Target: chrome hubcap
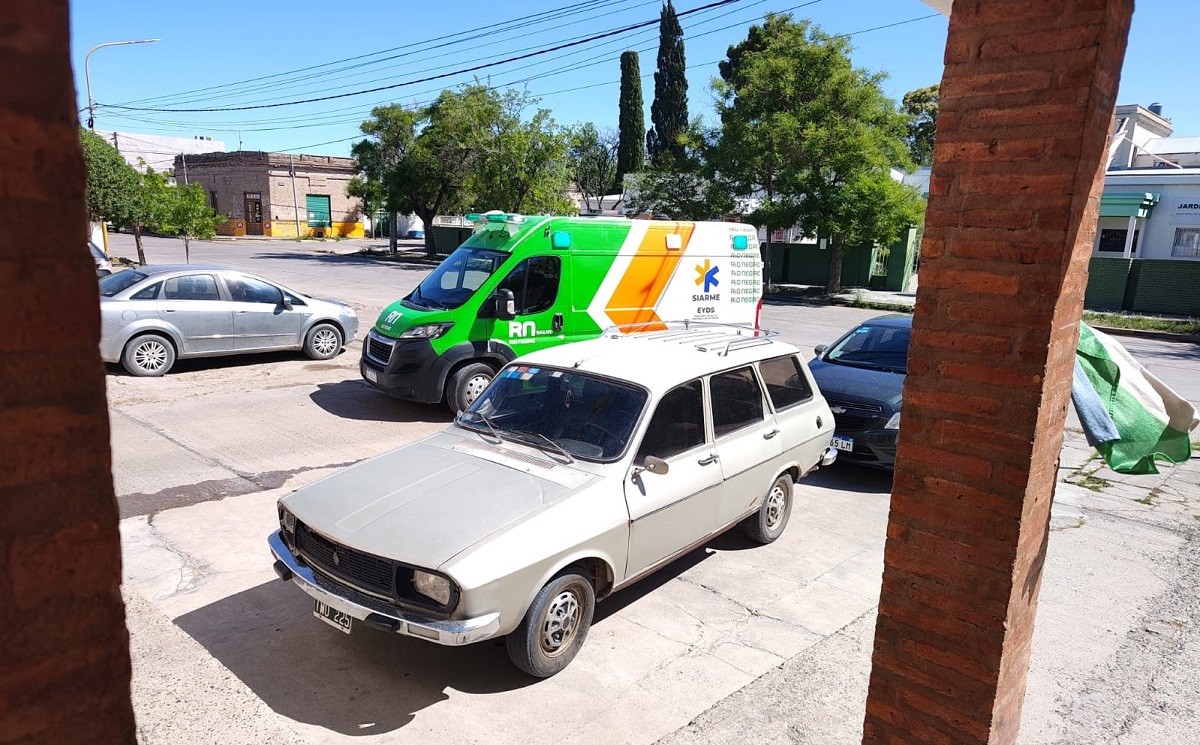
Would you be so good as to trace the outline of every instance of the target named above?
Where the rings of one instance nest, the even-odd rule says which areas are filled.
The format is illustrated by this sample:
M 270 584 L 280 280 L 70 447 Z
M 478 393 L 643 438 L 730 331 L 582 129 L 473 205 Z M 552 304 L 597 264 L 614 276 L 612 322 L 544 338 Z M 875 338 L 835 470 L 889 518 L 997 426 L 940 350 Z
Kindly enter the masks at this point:
M 786 493 L 784 488 L 779 484 L 775 484 L 772 488 L 767 498 L 765 524 L 766 528 L 770 530 L 777 528 L 781 521 L 786 507 Z
M 138 345 L 133 356 L 135 364 L 140 368 L 149 372 L 155 372 L 162 369 L 166 364 L 168 353 L 164 346 L 158 342 L 150 341 Z
M 491 380 L 490 376 L 481 375 L 477 375 L 469 379 L 465 387 L 466 401 L 468 405 L 472 404 L 482 393 L 487 387 Z
M 570 590 L 563 590 L 549 605 L 542 625 L 541 642 L 542 648 L 547 656 L 555 656 L 570 646 L 581 620 L 582 608 L 575 593 Z
M 328 329 L 323 329 L 315 333 L 312 341 L 313 347 L 320 355 L 330 355 L 337 351 L 338 343 L 338 339 L 336 333 Z

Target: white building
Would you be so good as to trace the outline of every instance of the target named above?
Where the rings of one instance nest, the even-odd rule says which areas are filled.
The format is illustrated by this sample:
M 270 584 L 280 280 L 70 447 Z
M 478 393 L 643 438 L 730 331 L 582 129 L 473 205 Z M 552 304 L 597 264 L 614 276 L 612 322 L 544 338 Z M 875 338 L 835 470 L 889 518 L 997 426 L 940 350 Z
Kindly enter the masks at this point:
M 196 155 L 204 153 L 225 152 L 225 143 L 208 137 L 181 138 L 162 135 L 111 131 L 97 131 L 96 133 L 117 149 L 129 164 L 142 171 L 149 167 L 157 171 L 170 171 L 174 168 L 175 158 L 180 155 Z M 178 180 L 183 182 L 183 174 L 177 174 Z

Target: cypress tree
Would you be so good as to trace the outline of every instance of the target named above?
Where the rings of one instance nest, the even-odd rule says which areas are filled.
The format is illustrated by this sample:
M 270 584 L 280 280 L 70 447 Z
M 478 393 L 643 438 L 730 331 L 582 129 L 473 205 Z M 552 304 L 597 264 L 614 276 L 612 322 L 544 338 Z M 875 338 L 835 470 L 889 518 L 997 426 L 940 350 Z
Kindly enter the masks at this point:
M 619 140 L 617 156 L 617 187 L 623 188 L 625 174 L 639 172 L 643 167 L 645 159 L 644 139 L 645 127 L 639 59 L 636 51 L 626 51 L 620 56 L 621 72 L 621 81 L 619 107 Z
M 688 127 L 686 66 L 683 43 L 683 33 L 671 0 L 667 0 L 660 13 L 660 39 L 655 76 L 655 90 L 651 110 L 652 129 L 647 135 L 647 145 L 651 162 L 659 166 L 665 160 L 681 159 L 684 153 L 679 140 Z

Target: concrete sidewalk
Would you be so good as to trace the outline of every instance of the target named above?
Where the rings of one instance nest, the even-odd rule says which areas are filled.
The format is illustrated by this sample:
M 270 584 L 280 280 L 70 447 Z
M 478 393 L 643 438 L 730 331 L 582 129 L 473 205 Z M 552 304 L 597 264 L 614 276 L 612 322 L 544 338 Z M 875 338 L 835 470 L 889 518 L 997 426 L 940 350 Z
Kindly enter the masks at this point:
M 142 743 L 380 742 L 595 743 L 859 743 L 887 516 L 888 481 L 837 466 L 800 485 L 792 524 L 779 543 L 752 550 L 731 536 L 720 539 L 598 607 L 598 620 L 580 657 L 561 675 L 538 683 L 511 670 L 501 646 L 483 645 L 456 650 L 371 632 L 342 636 L 313 619 L 307 598 L 273 577 L 263 539 L 274 523 L 275 497 L 323 474 L 305 473 L 281 488 L 125 520 L 122 526 L 134 667 L 134 699 Z M 1200 724 L 1194 692 L 1200 689 L 1200 566 L 1200 458 L 1166 470 L 1159 477 L 1122 477 L 1102 470 L 1078 432 L 1068 432 L 1055 507 L 1024 716 L 1023 743 L 1106 742 L 1120 732 L 1121 743 L 1185 742 Z

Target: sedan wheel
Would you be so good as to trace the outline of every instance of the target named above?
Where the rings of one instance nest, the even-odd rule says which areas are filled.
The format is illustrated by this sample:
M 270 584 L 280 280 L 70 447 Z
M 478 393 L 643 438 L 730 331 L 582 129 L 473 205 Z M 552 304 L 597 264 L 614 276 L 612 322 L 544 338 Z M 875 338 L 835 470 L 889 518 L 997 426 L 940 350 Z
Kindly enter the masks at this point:
M 161 376 L 171 369 L 175 360 L 174 346 L 164 337 L 152 333 L 134 339 L 127 344 L 122 354 L 121 361 L 124 368 L 132 375 L 142 377 L 154 377 Z
M 507 651 L 514 664 L 528 674 L 541 678 L 550 677 L 565 668 L 578 652 L 585 640 L 592 620 L 595 601 L 594 589 L 588 579 L 569 570 L 549 582 L 536 596 L 520 626 L 506 638 Z
M 306 338 L 304 350 L 311 359 L 324 360 L 330 359 L 337 355 L 342 346 L 341 335 L 333 325 L 323 323 L 315 326 L 310 330 Z

